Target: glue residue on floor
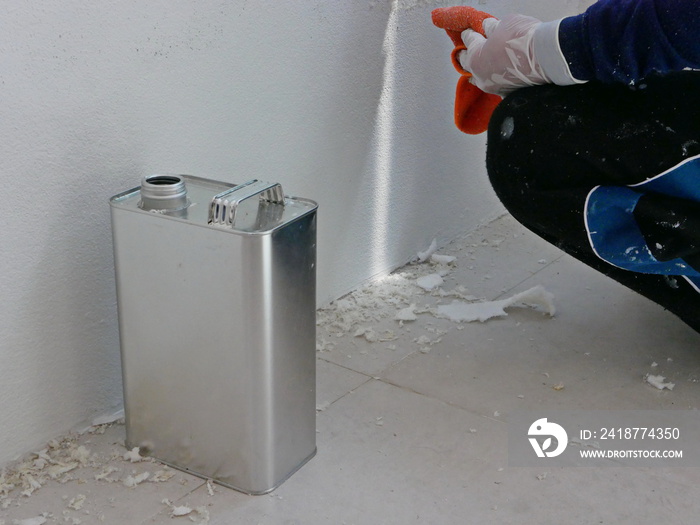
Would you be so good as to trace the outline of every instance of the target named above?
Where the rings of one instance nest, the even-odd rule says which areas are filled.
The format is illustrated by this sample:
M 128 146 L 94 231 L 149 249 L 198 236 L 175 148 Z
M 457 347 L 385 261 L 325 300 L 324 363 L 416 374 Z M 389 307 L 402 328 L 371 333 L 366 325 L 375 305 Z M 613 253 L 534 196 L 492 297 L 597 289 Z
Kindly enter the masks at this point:
M 334 341 L 346 335 L 351 335 L 371 343 L 385 343 L 399 338 L 402 333 L 410 332 L 412 324 L 421 317 L 448 322 L 460 329 L 463 323 L 476 322 L 486 322 L 492 319 L 506 317 L 511 308 L 533 308 L 550 317 L 555 316 L 556 310 L 553 295 L 540 285 L 502 299 L 489 301 L 469 292 L 470 282 L 461 282 L 454 275 L 454 270 L 464 263 L 459 256 L 440 252 L 435 238 L 425 250 L 419 251 L 412 262 L 385 278 L 372 282 L 319 310 L 317 318 L 318 333 L 317 350 L 321 352 L 332 351 L 336 345 Z M 428 334 L 419 334 L 409 339 L 418 351 L 427 352 L 437 339 L 433 337 L 428 345 Z M 497 250 L 503 239 L 484 240 L 479 246 L 490 246 Z M 481 281 L 490 281 L 491 275 L 485 271 Z M 386 319 L 395 321 L 395 325 L 387 325 Z M 367 355 L 367 349 L 360 352 Z

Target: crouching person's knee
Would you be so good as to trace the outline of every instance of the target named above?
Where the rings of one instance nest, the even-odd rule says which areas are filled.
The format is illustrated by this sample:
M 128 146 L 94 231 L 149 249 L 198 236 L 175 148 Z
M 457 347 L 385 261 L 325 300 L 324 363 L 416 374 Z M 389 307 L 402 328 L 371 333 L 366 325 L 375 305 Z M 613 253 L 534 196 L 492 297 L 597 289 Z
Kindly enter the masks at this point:
M 497 107 L 490 120 L 487 138 L 487 170 L 492 187 L 504 206 L 517 218 L 522 221 L 522 213 L 527 201 L 526 195 L 531 187 L 535 176 L 533 163 L 534 147 L 537 137 L 533 136 L 533 132 L 530 112 L 532 108 L 530 89 L 522 89 L 507 97 Z

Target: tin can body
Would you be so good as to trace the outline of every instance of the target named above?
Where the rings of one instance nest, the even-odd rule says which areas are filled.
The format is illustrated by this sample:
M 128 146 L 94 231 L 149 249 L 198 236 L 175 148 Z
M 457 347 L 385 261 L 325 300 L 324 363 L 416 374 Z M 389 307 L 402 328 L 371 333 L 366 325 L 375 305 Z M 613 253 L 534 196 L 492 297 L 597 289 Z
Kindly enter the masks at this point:
M 242 228 L 215 226 L 204 220 L 202 211 L 219 188 L 215 182 L 186 177 L 191 202 L 187 213 L 174 216 L 140 209 L 136 203 L 138 190 L 119 195 L 111 200 L 123 380 L 128 447 L 139 447 L 143 454 L 249 494 L 262 494 L 274 489 L 315 454 L 315 312 L 316 204 L 302 199 L 286 205 L 287 210 L 272 209 L 281 205 L 252 202 L 248 224 L 243 213 L 239 218 Z

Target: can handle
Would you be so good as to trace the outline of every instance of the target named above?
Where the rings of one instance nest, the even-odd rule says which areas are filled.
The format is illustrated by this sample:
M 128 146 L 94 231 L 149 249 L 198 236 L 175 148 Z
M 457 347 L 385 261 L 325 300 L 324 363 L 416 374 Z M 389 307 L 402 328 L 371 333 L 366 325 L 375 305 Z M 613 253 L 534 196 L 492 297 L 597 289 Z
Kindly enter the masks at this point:
M 253 179 L 229 189 L 214 196 L 210 206 L 208 223 L 229 226 L 233 226 L 236 217 L 236 213 L 239 205 L 244 201 L 255 196 L 259 196 L 260 200 L 272 203 L 284 205 L 284 195 L 280 183 L 272 183 Z

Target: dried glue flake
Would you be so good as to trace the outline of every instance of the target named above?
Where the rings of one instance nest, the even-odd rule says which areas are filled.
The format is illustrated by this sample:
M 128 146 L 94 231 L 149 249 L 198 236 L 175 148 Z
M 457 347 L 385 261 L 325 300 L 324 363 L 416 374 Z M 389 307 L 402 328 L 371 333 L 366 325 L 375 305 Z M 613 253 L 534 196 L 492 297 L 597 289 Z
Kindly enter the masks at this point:
M 373 329 L 366 327 L 360 327 L 354 332 L 354 337 L 364 337 L 367 341 L 371 343 L 379 341 L 379 337 L 377 333 Z
M 19 520 L 13 520 L 13 525 L 42 525 L 48 522 L 45 516 L 38 516 L 38 517 Z
M 94 477 L 96 481 L 100 481 L 104 480 L 110 482 L 118 481 L 109 477 L 112 473 L 119 472 L 118 468 L 110 465 L 103 468 L 101 472 L 95 475 Z
M 47 497 L 51 498 L 52 491 L 56 491 L 58 483 L 69 483 L 64 490 L 70 491 L 72 487 L 85 483 L 99 484 L 118 483 L 110 488 L 116 496 L 138 488 L 144 482 L 168 482 L 176 473 L 166 467 L 154 473 L 126 470 L 134 462 L 149 460 L 141 457 L 138 448 L 125 452 L 122 444 L 112 441 L 110 450 L 101 450 L 100 443 L 108 438 L 99 438 L 97 452 L 91 452 L 92 435 L 102 435 L 107 428 L 120 423 L 110 423 L 100 427 L 90 427 L 90 431 L 74 432 L 49 442 L 44 449 L 30 454 L 20 460 L 0 469 L 0 525 L 30 525 L 59 522 L 78 525 L 86 519 L 72 514 L 76 512 L 87 515 L 93 515 L 87 504 L 98 505 L 89 492 L 75 493 L 66 492 L 61 499 L 63 509 L 51 509 L 53 513 L 46 512 L 35 518 L 23 519 L 4 519 L 4 512 L 13 511 L 25 505 L 25 501 L 32 497 L 40 498 L 26 504 L 35 508 L 47 499 L 36 495 L 37 491 L 48 488 Z M 194 509 L 183 521 L 209 523 L 208 510 L 204 507 Z M 95 515 L 97 522 L 105 522 L 105 514 L 99 513 Z M 213 487 L 209 483 L 206 490 L 213 492 Z M 116 497 L 109 498 L 113 508 Z M 183 510 L 174 506 L 177 513 Z
M 140 447 L 135 447 L 128 451 L 123 455 L 123 459 L 131 462 L 131 463 L 143 461 L 144 459 L 140 454 Z
M 675 383 L 669 382 L 665 382 L 665 376 L 648 374 L 645 377 L 645 381 L 649 384 L 660 390 L 666 389 L 671 390 L 675 387 Z
M 40 489 L 49 481 L 57 481 L 63 483 L 71 480 L 70 472 L 82 466 L 89 466 L 91 462 L 90 451 L 82 445 L 77 444 L 77 437 L 73 434 L 58 440 L 51 440 L 46 448 L 38 452 L 28 455 L 27 458 L 8 469 L 3 470 L 0 476 L 0 496 L 6 497 L 16 488 L 23 497 L 31 497 L 35 491 Z
M 415 284 L 414 275 L 398 273 L 388 276 L 380 281 L 374 282 L 339 299 L 317 312 L 317 325 L 325 329 L 328 336 L 341 337 L 350 333 L 355 333 L 359 327 L 365 327 L 386 317 L 397 308 L 402 308 L 412 303 L 412 298 L 418 290 Z M 328 349 L 328 345 L 323 345 Z
M 166 505 L 170 508 L 170 513 L 171 517 L 179 517 L 186 516 L 193 512 L 193 509 L 188 506 L 183 505 L 181 506 L 177 506 L 171 503 L 170 499 L 163 499 L 162 503 Z
M 129 488 L 133 488 L 145 481 L 149 478 L 151 472 L 144 472 L 135 476 L 128 475 L 122 482 L 125 487 Z
M 171 516 L 176 517 L 189 515 L 192 511 L 193 510 L 189 507 L 185 506 L 176 506 L 171 509 Z
M 157 470 L 154 474 L 150 479 L 150 481 L 155 482 L 165 482 L 171 479 L 176 473 L 171 470 Z
M 433 239 L 430 245 L 425 252 L 418 252 L 417 257 L 417 262 L 422 263 L 429 259 L 437 250 L 437 243 L 436 239 Z
M 71 499 L 67 506 L 72 509 L 75 510 L 81 510 L 83 507 L 84 503 L 86 499 L 86 495 L 80 494 L 79 495 Z
M 467 322 L 478 321 L 483 322 L 495 317 L 502 317 L 507 316 L 505 309 L 512 307 L 540 307 L 550 316 L 554 316 L 556 311 L 553 301 L 553 295 L 539 285 L 506 299 L 479 303 L 468 303 L 456 300 L 448 305 L 439 305 L 437 309 L 437 316 L 447 318 L 456 322 Z
M 438 264 L 448 265 L 453 263 L 457 260 L 455 256 L 442 255 L 436 254 L 432 254 L 429 260 L 433 263 Z
M 410 306 L 402 309 L 397 312 L 394 319 L 398 321 L 409 322 L 417 320 L 416 309 L 416 304 L 411 304 Z
M 434 273 L 421 277 L 416 280 L 416 284 L 422 289 L 427 291 L 431 291 L 445 283 L 444 282 L 443 277 L 436 273 Z
M 86 465 L 90 459 L 90 452 L 85 446 L 81 445 L 76 448 L 70 451 L 70 457 L 81 465 Z

